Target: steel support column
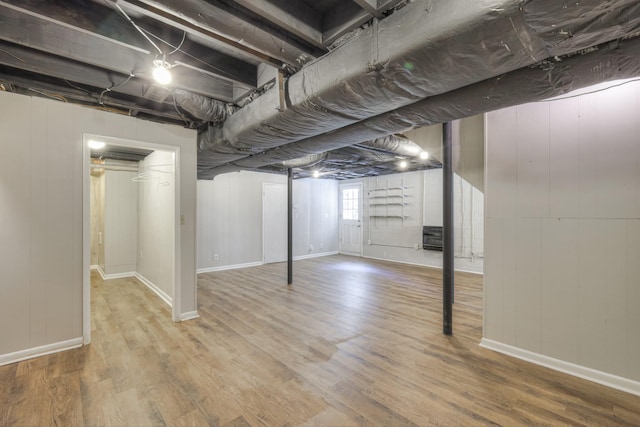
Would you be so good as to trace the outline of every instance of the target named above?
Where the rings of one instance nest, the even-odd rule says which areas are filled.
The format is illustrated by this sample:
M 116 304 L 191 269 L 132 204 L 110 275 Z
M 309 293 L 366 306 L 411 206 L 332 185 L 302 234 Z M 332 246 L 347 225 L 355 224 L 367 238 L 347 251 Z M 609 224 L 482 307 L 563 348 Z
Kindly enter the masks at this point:
M 291 285 L 293 277 L 293 214 L 292 216 L 293 208 L 293 202 L 292 198 L 293 190 L 293 175 L 292 168 L 288 168 L 288 235 L 288 284 Z
M 443 126 L 442 159 L 443 167 L 443 333 L 446 335 L 453 335 L 452 324 L 452 318 L 454 291 L 454 233 L 453 226 L 454 222 L 453 199 L 453 172 L 452 149 L 452 122 L 445 122 Z

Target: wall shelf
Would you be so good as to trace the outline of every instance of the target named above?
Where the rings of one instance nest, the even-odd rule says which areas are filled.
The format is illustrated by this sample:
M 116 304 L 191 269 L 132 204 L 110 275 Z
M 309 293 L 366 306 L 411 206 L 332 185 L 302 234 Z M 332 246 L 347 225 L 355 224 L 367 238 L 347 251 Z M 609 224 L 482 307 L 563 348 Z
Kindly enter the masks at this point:
M 409 200 L 414 196 L 409 192 L 413 187 L 403 186 L 392 186 L 369 189 L 368 193 L 369 199 L 369 218 L 372 220 L 401 220 L 403 224 L 412 218 L 406 211 L 409 206 L 413 204 Z

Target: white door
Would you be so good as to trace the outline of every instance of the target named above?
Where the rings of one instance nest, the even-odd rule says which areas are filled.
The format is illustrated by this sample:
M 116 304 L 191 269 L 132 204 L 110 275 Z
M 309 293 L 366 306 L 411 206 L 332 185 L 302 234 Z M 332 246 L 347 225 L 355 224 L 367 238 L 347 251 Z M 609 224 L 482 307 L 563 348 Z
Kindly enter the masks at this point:
M 348 184 L 340 185 L 340 253 L 361 256 L 362 252 L 362 184 L 357 182 L 356 184 Z
M 271 184 L 265 183 L 263 186 L 263 255 L 264 263 L 269 263 L 282 262 L 287 260 L 287 184 Z

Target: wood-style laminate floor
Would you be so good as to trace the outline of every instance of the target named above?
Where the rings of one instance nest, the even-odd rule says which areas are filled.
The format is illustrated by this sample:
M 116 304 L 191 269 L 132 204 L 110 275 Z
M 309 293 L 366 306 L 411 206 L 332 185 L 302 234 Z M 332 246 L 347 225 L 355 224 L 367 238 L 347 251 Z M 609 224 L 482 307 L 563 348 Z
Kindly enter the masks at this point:
M 441 299 L 440 270 L 337 256 L 295 262 L 294 287 L 285 286 L 286 264 L 279 264 L 199 275 L 199 319 L 174 325 L 168 307 L 134 278 L 104 282 L 92 275 L 93 343 L 83 348 L 0 367 L 0 426 L 91 425 L 303 426 L 524 425 L 640 425 L 640 398 L 479 348 L 482 320 L 481 277 L 457 273 L 454 338 L 441 335 Z

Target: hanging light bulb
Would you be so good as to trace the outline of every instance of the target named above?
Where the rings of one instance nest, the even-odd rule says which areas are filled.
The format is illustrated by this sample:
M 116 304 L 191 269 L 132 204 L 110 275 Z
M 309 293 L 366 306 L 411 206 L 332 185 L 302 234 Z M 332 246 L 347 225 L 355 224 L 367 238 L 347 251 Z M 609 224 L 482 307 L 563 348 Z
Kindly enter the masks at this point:
M 315 178 L 319 178 L 320 174 L 321 173 L 317 170 L 314 170 L 312 175 L 314 179 Z
M 419 156 L 421 158 L 419 159 L 425 160 L 429 158 L 429 153 L 426 151 L 422 151 Z
M 407 161 L 404 160 L 399 163 L 399 167 L 402 169 L 406 169 L 408 165 Z
M 171 65 L 166 61 L 164 55 L 162 60 L 157 59 L 153 61 L 154 67 L 152 74 L 155 81 L 162 85 L 166 85 L 170 84 L 172 80 L 172 76 L 170 71 Z

